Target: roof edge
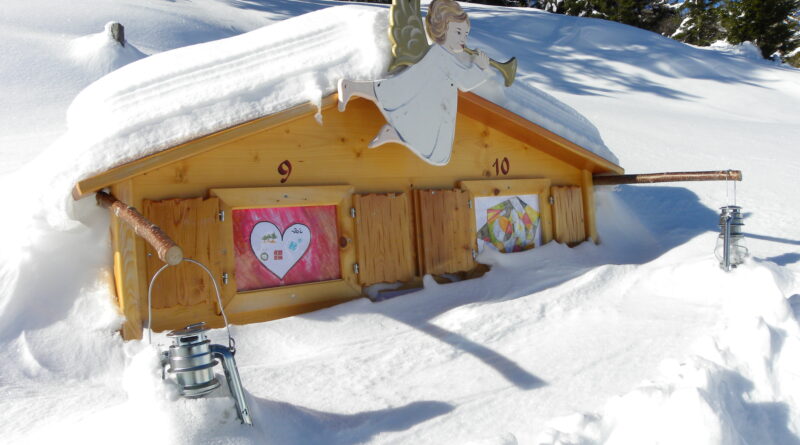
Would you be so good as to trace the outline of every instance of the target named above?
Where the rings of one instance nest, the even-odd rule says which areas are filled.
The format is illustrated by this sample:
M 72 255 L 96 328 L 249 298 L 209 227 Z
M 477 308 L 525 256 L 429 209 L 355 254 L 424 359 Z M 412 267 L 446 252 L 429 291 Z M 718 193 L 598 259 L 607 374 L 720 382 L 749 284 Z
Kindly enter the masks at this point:
M 492 123 L 499 130 L 526 143 L 539 142 L 530 144 L 538 149 L 556 158 L 594 173 L 613 173 L 620 174 L 625 171 L 622 167 L 533 122 L 474 93 L 468 92 L 459 92 L 459 111 L 470 117 Z M 496 119 L 500 116 L 504 119 Z
M 77 182 L 72 191 L 73 198 L 77 200 L 97 191 L 135 176 L 157 169 L 168 163 L 176 162 L 211 150 L 221 145 L 282 124 L 316 113 L 319 109 L 325 110 L 337 104 L 339 97 L 335 93 L 323 98 L 320 107 L 309 102 L 294 106 L 288 109 L 242 123 L 183 143 L 167 149 L 121 165 Z M 488 123 L 502 132 L 528 143 L 535 139 L 535 147 L 552 156 L 593 173 L 625 173 L 623 168 L 580 146 L 490 101 L 470 92 L 459 92 L 459 113 Z
M 337 104 L 338 98 L 335 93 L 322 99 L 320 107 L 315 104 L 308 102 L 271 114 L 235 125 L 227 128 L 180 144 L 172 147 L 123 164 L 77 182 L 74 187 L 72 193 L 73 198 L 77 200 L 97 191 L 137 175 L 157 169 L 168 163 L 176 162 L 211 150 L 223 144 L 246 137 L 258 131 L 265 130 L 318 112 L 332 107 Z

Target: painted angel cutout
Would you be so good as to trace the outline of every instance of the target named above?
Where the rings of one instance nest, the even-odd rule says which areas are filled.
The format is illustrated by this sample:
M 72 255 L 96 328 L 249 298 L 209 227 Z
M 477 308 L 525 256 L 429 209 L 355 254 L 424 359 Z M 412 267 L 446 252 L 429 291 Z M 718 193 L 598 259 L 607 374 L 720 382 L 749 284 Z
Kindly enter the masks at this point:
M 369 145 L 371 149 L 390 142 L 403 144 L 428 163 L 439 166 L 447 164 L 451 156 L 457 110 L 457 90 L 468 91 L 474 89 L 490 77 L 490 61 L 484 52 L 466 49 L 466 43 L 470 30 L 470 23 L 466 13 L 455 0 L 434 0 L 430 5 L 424 30 L 418 0 L 394 0 L 391 10 L 390 37 L 393 43 L 393 58 L 390 71 L 406 66 L 403 70 L 386 79 L 367 81 L 340 79 L 338 83 L 339 110 L 344 111 L 346 104 L 353 95 L 369 99 L 376 104 L 387 121 Z M 425 31 L 433 43 L 429 45 L 425 35 Z M 498 63 L 491 61 L 496 68 Z

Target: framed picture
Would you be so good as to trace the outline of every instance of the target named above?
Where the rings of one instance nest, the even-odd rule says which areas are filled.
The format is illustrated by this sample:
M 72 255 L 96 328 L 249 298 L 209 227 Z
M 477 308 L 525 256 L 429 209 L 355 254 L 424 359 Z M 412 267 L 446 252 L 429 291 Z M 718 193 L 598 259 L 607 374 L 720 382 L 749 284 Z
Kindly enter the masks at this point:
M 354 224 L 350 214 L 353 188 L 349 186 L 312 186 L 307 187 L 279 187 L 211 189 L 210 194 L 219 198 L 222 220 L 220 238 L 226 252 L 223 268 L 227 280 L 223 286 L 224 304 L 227 311 L 234 313 L 312 304 L 329 300 L 329 295 L 357 296 L 361 292 L 353 268 L 355 261 Z
M 550 209 L 548 202 L 550 184 L 548 179 L 520 179 L 510 180 L 462 181 L 460 187 L 469 191 L 473 202 L 472 207 L 474 212 L 476 252 L 480 252 L 487 248 L 491 248 L 503 253 L 517 252 L 532 249 L 552 239 L 552 229 Z
M 233 209 L 232 214 L 236 285 L 239 292 L 283 286 L 341 279 L 341 269 L 339 254 L 336 206 L 332 205 L 317 206 L 273 207 L 242 209 Z

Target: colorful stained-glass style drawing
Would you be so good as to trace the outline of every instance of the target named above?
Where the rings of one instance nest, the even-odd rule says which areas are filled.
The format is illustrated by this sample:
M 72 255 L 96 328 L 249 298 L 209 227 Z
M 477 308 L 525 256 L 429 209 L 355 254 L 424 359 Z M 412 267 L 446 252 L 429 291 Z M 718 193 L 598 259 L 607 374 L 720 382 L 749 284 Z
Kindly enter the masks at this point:
M 523 251 L 533 248 L 541 243 L 540 219 L 538 201 L 538 195 L 523 195 L 521 196 L 482 197 L 476 198 L 476 227 L 479 227 L 477 234 L 479 252 L 483 250 L 484 246 L 489 245 L 503 253 Z
M 254 290 L 289 285 L 324 281 L 341 278 L 339 255 L 336 206 L 237 209 L 233 210 L 233 224 L 237 291 Z

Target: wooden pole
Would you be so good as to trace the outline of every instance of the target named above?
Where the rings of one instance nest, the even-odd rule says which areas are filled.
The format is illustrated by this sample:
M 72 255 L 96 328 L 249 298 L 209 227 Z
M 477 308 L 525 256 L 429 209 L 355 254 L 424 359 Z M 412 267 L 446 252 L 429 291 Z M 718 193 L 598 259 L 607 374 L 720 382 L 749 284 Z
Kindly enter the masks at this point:
M 672 172 L 645 174 L 617 175 L 608 175 L 592 176 L 594 186 L 603 185 L 640 184 L 670 182 L 699 181 L 719 181 L 723 180 L 742 181 L 742 172 L 738 170 L 725 170 L 723 171 L 678 172 Z
M 123 221 L 131 227 L 136 235 L 140 236 L 154 248 L 162 261 L 172 266 L 179 264 L 184 258 L 182 250 L 172 239 L 157 226 L 151 222 L 134 208 L 116 199 L 113 195 L 101 191 L 96 194 L 98 205 L 111 210 L 119 219 Z

